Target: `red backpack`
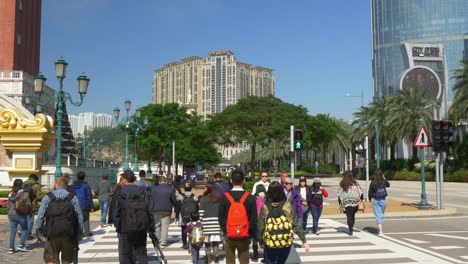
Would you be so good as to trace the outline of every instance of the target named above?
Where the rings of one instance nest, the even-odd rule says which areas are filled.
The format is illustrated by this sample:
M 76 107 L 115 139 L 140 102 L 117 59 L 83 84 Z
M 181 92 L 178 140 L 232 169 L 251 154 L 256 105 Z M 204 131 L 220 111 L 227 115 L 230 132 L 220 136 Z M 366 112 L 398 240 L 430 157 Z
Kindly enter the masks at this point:
M 249 221 L 248 217 L 244 203 L 250 194 L 249 192 L 245 192 L 241 198 L 239 202 L 234 201 L 234 200 L 230 193 L 226 191 L 225 195 L 231 204 L 228 213 L 226 226 L 227 232 L 227 237 L 232 239 L 236 239 L 249 238 Z

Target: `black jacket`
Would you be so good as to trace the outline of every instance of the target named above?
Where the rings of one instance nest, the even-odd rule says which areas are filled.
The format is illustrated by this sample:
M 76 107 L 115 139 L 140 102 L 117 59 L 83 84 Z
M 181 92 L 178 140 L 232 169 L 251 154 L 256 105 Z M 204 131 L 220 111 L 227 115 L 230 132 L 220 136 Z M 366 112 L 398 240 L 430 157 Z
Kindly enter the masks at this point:
M 113 205 L 111 218 L 117 232 L 120 233 L 121 227 L 121 218 L 122 214 L 123 200 L 126 195 L 134 196 L 135 195 L 139 195 L 137 196 L 143 195 L 148 202 L 148 197 L 145 189 L 133 184 L 124 186 L 122 189 L 120 189 L 118 193 L 114 194 L 116 199 Z M 147 228 L 150 230 L 154 230 L 155 222 L 154 224 L 154 219 L 148 207 L 148 211 L 150 219 L 150 226 Z
M 372 184 L 372 181 L 369 187 L 368 196 L 369 200 L 372 200 L 375 196 L 375 194 L 377 191 L 381 186 L 375 186 L 375 184 Z M 390 183 L 385 179 L 384 178 L 383 185 L 386 188 L 390 187 Z
M 174 189 L 172 185 L 166 184 L 159 184 L 158 186 L 154 186 L 151 191 L 151 197 L 150 208 L 151 212 L 166 212 L 171 213 L 173 208 L 177 206 L 177 202 Z
M 249 236 L 252 237 L 256 235 L 257 229 L 257 213 L 256 202 L 255 198 L 250 194 L 244 203 L 248 217 L 249 221 Z M 224 234 L 226 235 L 226 228 L 227 218 L 229 210 L 231 204 L 224 194 L 222 195 L 219 208 L 219 223 Z M 231 190 L 229 192 L 235 201 L 239 201 L 245 192 L 246 191 Z

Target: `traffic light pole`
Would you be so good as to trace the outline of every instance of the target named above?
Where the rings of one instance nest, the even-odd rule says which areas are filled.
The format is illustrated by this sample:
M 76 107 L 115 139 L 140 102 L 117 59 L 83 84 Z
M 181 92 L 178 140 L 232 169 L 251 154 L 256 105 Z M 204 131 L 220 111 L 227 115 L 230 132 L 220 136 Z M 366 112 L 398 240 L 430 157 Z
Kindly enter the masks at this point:
M 364 195 L 366 201 L 368 201 L 368 197 L 369 179 L 369 149 L 368 136 L 365 136 L 365 143 L 364 143 L 366 152 L 365 150 L 366 170 L 366 187 Z
M 293 184 L 294 184 L 295 168 L 295 158 L 294 141 L 294 125 L 291 125 L 290 128 L 290 143 L 291 147 L 290 150 L 292 154 L 290 158 L 290 164 L 291 176 Z
M 441 209 L 444 208 L 444 166 L 445 152 L 441 152 L 443 153 L 440 153 L 440 177 L 440 181 L 439 185 L 440 189 L 439 193 L 440 197 L 440 205 Z
M 440 192 L 440 167 L 439 169 L 440 163 L 440 153 L 436 153 L 436 157 L 435 161 L 436 165 L 435 164 L 436 182 L 436 198 L 437 208 L 440 209 L 441 209 L 441 204 L 440 197 L 441 199 Z

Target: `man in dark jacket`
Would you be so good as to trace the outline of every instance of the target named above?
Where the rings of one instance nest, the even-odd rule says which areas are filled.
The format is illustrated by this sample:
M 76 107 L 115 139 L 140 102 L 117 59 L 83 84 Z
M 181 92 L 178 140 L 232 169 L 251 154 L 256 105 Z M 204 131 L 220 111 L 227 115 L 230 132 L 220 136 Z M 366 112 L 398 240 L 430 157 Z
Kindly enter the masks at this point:
M 167 246 L 168 228 L 169 230 L 170 220 L 173 208 L 177 206 L 177 203 L 174 189 L 167 182 L 166 177 L 161 177 L 158 186 L 153 187 L 151 194 L 151 211 L 153 215 L 156 226 L 156 234 L 161 243 L 162 248 L 163 247 Z
M 147 193 L 144 189 L 134 184 L 136 178 L 134 173 L 132 170 L 126 169 L 121 175 L 123 179 L 124 187 L 119 191 L 117 200 L 112 209 L 112 222 L 116 228 L 118 235 L 119 245 L 118 243 L 119 259 L 119 263 L 135 263 L 134 259 L 139 263 L 148 263 L 147 248 L 146 249 L 147 231 L 154 232 L 154 220 L 151 214 L 147 203 L 145 202 L 146 211 L 140 211 L 132 218 L 127 216 L 135 213 L 131 210 L 136 207 L 129 205 L 131 201 L 148 201 Z M 129 220 L 135 220 L 137 223 L 128 223 Z M 140 213 L 146 216 L 143 220 Z M 144 229 L 140 229 L 141 226 L 145 226 Z M 145 223 L 147 225 L 141 225 L 141 223 Z
M 222 180 L 222 176 L 221 173 L 218 172 L 214 174 L 213 178 L 214 180 L 214 184 L 218 192 L 222 195 L 226 192 L 227 192 L 231 189 L 228 183 L 227 183 Z
M 229 218 L 228 214 L 231 203 L 226 196 L 229 195 L 238 203 L 246 192 L 243 188 L 243 185 L 245 181 L 243 172 L 238 170 L 232 172 L 231 179 L 231 183 L 233 184 L 233 188 L 222 196 L 219 209 L 219 223 L 224 234 L 225 240 L 225 251 L 226 263 L 235 263 L 235 254 L 236 248 L 240 264 L 245 264 L 249 263 L 249 247 L 252 237 L 256 235 L 257 219 L 257 211 L 255 198 L 249 194 L 244 203 L 247 215 L 247 219 L 246 223 L 249 227 L 249 232 L 248 237 L 236 239 L 230 238 L 227 233 L 227 223 L 229 222 Z
M 85 173 L 80 170 L 77 174 L 77 178 L 78 180 L 74 182 L 73 187 L 75 191 L 75 195 L 78 197 L 82 211 L 83 216 L 83 220 L 84 236 L 90 236 L 94 235 L 90 231 L 90 213 L 93 209 L 92 191 L 90 186 L 85 182 Z

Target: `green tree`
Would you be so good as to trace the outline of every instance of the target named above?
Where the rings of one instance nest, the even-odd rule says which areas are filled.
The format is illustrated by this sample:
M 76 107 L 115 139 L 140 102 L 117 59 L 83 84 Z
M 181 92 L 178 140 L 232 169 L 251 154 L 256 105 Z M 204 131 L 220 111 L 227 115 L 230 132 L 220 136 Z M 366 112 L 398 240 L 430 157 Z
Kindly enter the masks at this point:
M 468 118 L 468 61 L 464 60 L 466 61 L 461 61 L 462 68 L 455 70 L 453 78 L 455 81 L 453 88 L 454 94 L 454 98 L 452 106 L 450 108 L 450 113 L 451 117 L 457 125 L 461 118 L 462 119 L 467 120 Z
M 88 132 L 88 143 L 95 141 L 95 144 L 91 146 L 90 152 L 92 153 L 94 157 L 97 157 L 98 151 L 98 147 L 97 143 L 102 139 L 101 150 L 101 156 L 104 161 L 114 161 L 123 162 L 123 152 L 125 147 L 125 143 L 124 141 L 125 137 L 125 133 L 121 129 L 113 128 L 95 128 Z M 82 145 L 82 137 L 79 137 L 79 141 Z M 80 145 L 79 148 L 83 148 Z
M 280 139 L 289 138 L 289 129 L 290 125 L 295 125 L 295 127 L 303 127 L 308 117 L 306 109 L 301 106 L 297 106 L 286 103 L 275 97 L 270 96 L 268 97 L 248 97 L 241 99 L 234 105 L 228 106 L 223 112 L 215 114 L 210 121 L 210 126 L 212 131 L 217 138 L 218 143 L 224 145 L 236 145 L 245 141 L 249 144 L 251 153 L 250 162 L 251 173 L 255 171 L 257 145 L 265 146 L 271 144 L 273 139 L 282 140 Z

